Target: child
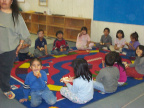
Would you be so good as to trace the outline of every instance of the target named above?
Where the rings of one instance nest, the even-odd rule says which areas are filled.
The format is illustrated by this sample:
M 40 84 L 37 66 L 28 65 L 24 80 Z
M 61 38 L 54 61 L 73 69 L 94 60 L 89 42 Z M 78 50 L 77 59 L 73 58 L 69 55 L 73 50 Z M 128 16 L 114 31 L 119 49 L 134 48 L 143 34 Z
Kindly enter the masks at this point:
M 122 51 L 124 55 L 126 52 L 126 56 L 133 57 L 131 56 L 135 56 L 135 51 L 138 45 L 140 45 L 140 44 L 138 40 L 138 36 L 137 32 L 133 33 L 132 33 L 130 37 L 131 41 L 128 43 L 126 42 L 127 47 L 128 45 L 128 50 L 127 48 L 123 48 Z
M 75 77 L 73 80 L 70 76 L 69 81 L 62 80 L 66 85 L 68 87 L 65 87 L 61 88 L 60 92 L 63 96 L 67 98 L 71 101 L 75 103 L 82 104 L 86 103 L 92 99 L 93 99 L 93 92 L 94 94 L 93 88 L 93 84 L 92 75 L 88 67 L 88 64 L 86 60 L 81 58 L 82 59 L 77 59 L 73 60 L 72 65 L 72 66 L 74 70 Z M 73 82 L 73 85 L 72 85 L 68 82 Z
M 120 86 L 124 84 L 127 80 L 127 75 L 126 74 L 125 67 L 122 63 L 122 59 L 120 55 L 118 54 L 120 53 L 115 52 L 113 53 L 116 53 L 116 57 L 115 62 L 113 66 L 118 68 L 120 76 L 118 82 L 119 87 Z
M 127 76 L 133 77 L 138 80 L 142 80 L 144 75 L 144 46 L 140 45 L 136 48 L 136 58 L 134 64 L 127 64 L 128 68 L 126 68 L 126 72 Z
M 108 53 L 105 57 L 105 59 L 106 67 L 101 69 L 99 73 L 96 78 L 96 81 L 94 81 L 94 88 L 101 91 L 102 94 L 107 93 L 112 93 L 116 91 L 117 89 L 119 77 L 119 70 L 115 67 L 113 66 L 115 61 L 116 55 L 112 52 Z
M 28 39 L 25 39 L 23 45 L 20 50 L 18 55 L 19 61 L 24 61 L 26 59 L 30 59 L 33 58 L 28 55 L 29 51 L 29 47 L 31 46 L 31 42 L 30 38 L 26 38 Z
M 110 35 L 109 36 L 110 30 L 109 28 L 105 28 L 104 31 L 104 35 L 101 36 L 100 44 L 99 42 L 98 44 L 97 42 L 96 47 L 98 47 L 101 51 L 103 47 L 107 47 L 108 50 L 109 48 L 109 46 L 112 45 L 112 39 Z
M 38 37 L 35 41 L 35 47 L 34 54 L 36 57 L 40 57 L 43 56 L 48 55 L 47 48 L 47 42 L 45 38 L 44 37 L 44 32 L 41 28 L 40 31 L 39 29 L 37 33 Z
M 56 34 L 57 40 L 56 38 L 53 44 L 52 54 L 53 53 L 56 55 L 64 54 L 68 54 L 69 50 L 69 46 L 67 42 L 63 39 L 63 32 L 61 31 L 57 31 Z
M 31 96 L 31 105 L 32 107 L 36 107 L 41 104 L 43 98 L 46 102 L 46 103 L 52 105 L 56 103 L 56 98 L 52 92 L 52 90 L 51 92 L 47 86 L 47 76 L 45 72 L 46 71 L 41 70 L 42 68 L 42 63 L 40 59 L 39 58 L 35 58 L 33 59 L 32 59 L 30 63 L 30 67 L 32 71 L 33 72 L 28 73 L 25 80 L 23 92 L 24 92 L 24 98 L 19 100 L 21 103 L 22 101 L 22 103 L 27 101 L 28 99 L 29 93 Z
M 116 35 L 115 46 L 110 45 L 110 50 L 113 51 L 122 52 L 122 49 L 125 45 L 126 40 L 124 38 L 124 32 L 122 30 L 118 30 Z
M 92 48 L 94 45 L 94 43 L 92 43 L 88 34 L 87 33 L 87 28 L 86 27 L 82 27 L 81 30 L 82 31 L 78 34 L 76 44 L 77 49 L 80 50 L 92 49 Z

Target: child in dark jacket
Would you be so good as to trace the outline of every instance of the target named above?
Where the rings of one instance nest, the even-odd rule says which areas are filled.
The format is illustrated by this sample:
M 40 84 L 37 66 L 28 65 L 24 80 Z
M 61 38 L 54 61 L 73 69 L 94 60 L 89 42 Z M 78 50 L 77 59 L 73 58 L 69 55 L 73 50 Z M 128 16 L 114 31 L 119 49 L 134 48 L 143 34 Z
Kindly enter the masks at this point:
M 63 39 L 63 32 L 61 31 L 57 31 L 56 34 L 57 40 L 56 38 L 53 44 L 53 46 L 52 53 L 56 55 L 67 54 L 68 54 L 69 50 L 69 46 L 67 42 Z

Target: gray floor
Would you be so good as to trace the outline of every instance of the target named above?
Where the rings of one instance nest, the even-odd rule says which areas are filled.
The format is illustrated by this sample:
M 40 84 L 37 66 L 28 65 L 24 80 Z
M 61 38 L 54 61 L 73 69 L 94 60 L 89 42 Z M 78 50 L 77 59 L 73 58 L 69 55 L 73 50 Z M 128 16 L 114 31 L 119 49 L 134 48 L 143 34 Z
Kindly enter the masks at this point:
M 0 108 L 26 108 L 23 104 L 19 103 L 16 99 L 9 100 L 2 92 L 0 89 Z
M 106 98 L 100 100 L 96 102 L 90 104 L 82 108 L 144 108 L 144 83 L 142 83 L 138 85 L 131 88 L 125 90 L 121 92 L 115 94 Z M 0 108 L 24 108 L 26 107 L 21 104 L 16 100 L 15 99 L 11 100 L 7 99 L 3 94 L 1 90 L 0 91 Z M 34 42 L 37 37 L 36 35 L 32 35 L 31 38 L 32 42 L 31 49 L 30 51 L 33 52 L 34 48 Z M 54 40 L 54 38 L 47 38 L 47 41 L 49 45 L 48 46 L 52 45 L 52 44 Z M 72 47 L 76 44 L 72 42 L 69 42 L 69 45 Z M 47 49 L 51 50 L 50 47 Z

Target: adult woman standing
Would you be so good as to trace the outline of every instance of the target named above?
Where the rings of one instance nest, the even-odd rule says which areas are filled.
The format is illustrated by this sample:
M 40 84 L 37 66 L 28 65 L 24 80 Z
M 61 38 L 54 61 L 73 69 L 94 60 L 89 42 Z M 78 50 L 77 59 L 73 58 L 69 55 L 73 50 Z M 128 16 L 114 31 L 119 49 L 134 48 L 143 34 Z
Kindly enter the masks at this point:
M 15 96 L 15 94 L 11 91 L 10 90 L 10 75 L 16 55 L 18 55 L 18 52 L 22 46 L 23 43 L 26 38 L 30 35 L 27 28 L 25 23 L 22 17 L 19 13 L 19 9 L 18 7 L 17 0 L 0 0 L 0 87 L 4 93 L 9 99 L 13 99 Z

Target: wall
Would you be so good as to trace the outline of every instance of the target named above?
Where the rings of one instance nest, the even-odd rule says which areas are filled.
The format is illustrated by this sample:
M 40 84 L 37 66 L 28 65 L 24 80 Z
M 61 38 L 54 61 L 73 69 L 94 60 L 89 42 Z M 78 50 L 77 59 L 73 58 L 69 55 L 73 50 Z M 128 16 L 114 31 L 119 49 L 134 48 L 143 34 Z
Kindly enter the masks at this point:
M 25 3 L 19 3 L 20 7 L 25 11 L 32 10 L 36 11 L 41 12 L 47 11 L 48 9 L 49 8 L 53 14 L 63 14 L 67 16 L 82 17 L 86 18 L 90 18 L 93 19 L 93 0 L 48 0 L 48 7 L 40 6 L 38 6 L 38 0 L 25 0 Z M 133 32 L 137 31 L 139 35 L 139 37 L 140 43 L 144 45 L 144 26 L 136 25 L 125 24 L 117 23 L 106 22 L 96 21 L 92 21 L 91 30 L 91 39 L 94 41 L 99 42 L 100 38 L 103 33 L 103 29 L 106 27 L 109 27 L 111 31 L 110 34 L 112 37 L 114 43 L 115 37 L 117 30 L 122 29 L 124 31 L 125 35 L 125 39 L 128 41 L 130 41 L 130 34 Z

